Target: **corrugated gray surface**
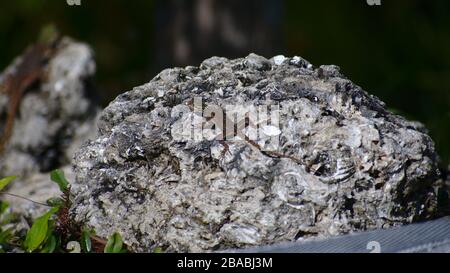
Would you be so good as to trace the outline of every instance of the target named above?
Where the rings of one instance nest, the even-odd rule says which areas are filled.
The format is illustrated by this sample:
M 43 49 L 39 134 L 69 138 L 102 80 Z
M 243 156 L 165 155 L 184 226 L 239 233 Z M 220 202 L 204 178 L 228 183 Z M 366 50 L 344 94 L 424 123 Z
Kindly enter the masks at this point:
M 298 242 L 289 243 L 232 251 L 248 253 L 250 252 L 263 253 L 359 253 L 378 252 L 387 253 L 410 252 L 439 252 L 450 253 L 450 215 L 436 220 L 383 230 L 377 230 L 347 235 L 335 237 L 320 241 Z

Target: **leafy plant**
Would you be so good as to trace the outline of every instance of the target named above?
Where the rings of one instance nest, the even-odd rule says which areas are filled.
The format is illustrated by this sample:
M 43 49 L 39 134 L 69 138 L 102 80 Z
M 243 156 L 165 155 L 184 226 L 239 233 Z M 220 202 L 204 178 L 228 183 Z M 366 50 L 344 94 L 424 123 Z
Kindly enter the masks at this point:
M 63 193 L 69 190 L 69 183 L 65 177 L 64 172 L 58 169 L 51 172 L 51 180 L 58 184 L 58 185 L 60 189 Z
M 44 253 L 52 253 L 55 251 L 59 244 L 59 239 L 55 234 L 51 233 L 41 251 L 39 252 Z
M 24 243 L 24 247 L 28 252 L 32 252 L 37 249 L 48 239 L 49 235 L 48 231 L 50 226 L 51 229 L 51 224 L 50 217 L 54 215 L 59 209 L 58 207 L 53 207 L 46 213 L 40 217 L 37 218 L 28 232 Z
M 4 244 L 8 242 L 8 241 L 12 236 L 13 228 L 9 228 L 5 230 L 1 230 L 0 228 L 0 244 Z
M 0 216 L 7 210 L 9 206 L 7 202 L 1 201 L 0 202 Z
M 155 249 L 154 247 L 153 253 L 163 253 L 163 251 L 161 247 L 156 247 Z
M 123 242 L 121 237 L 119 233 L 116 232 L 109 238 L 107 243 L 104 249 L 104 253 L 122 253 L 126 251 L 123 248 L 122 250 L 123 244 Z
M 115 233 L 107 240 L 96 236 L 94 231 L 86 228 L 82 228 L 70 218 L 69 211 L 71 205 L 70 190 L 70 184 L 61 170 L 53 170 L 50 175 L 50 179 L 58 185 L 62 193 L 61 196 L 48 199 L 45 204 L 41 203 L 19 196 L 10 193 L 0 192 L 25 199 L 40 205 L 51 207 L 46 213 L 35 219 L 31 227 L 24 236 L 22 232 L 17 230 L 13 227 L 3 228 L 6 224 L 12 224 L 13 220 L 18 221 L 13 213 L 6 213 L 8 210 L 8 203 L 0 201 L 0 253 L 13 249 L 21 249 L 27 252 L 38 252 L 45 253 L 62 252 L 67 253 L 82 252 L 87 253 L 94 252 L 115 253 L 121 253 L 126 252 L 123 241 L 119 233 Z M 17 176 L 10 176 L 0 180 L 0 191 L 9 185 Z
M 92 251 L 92 245 L 91 236 L 91 232 L 87 229 L 83 229 L 81 236 L 81 244 L 82 250 L 86 253 L 88 253 Z
M 0 201 L 0 252 L 4 251 L 3 250 L 2 245 L 6 244 L 9 240 L 12 235 L 13 228 L 9 228 L 5 230 L 1 227 L 4 225 L 8 222 L 8 221 L 4 219 L 4 214 L 8 208 L 8 204 L 6 202 Z
M 6 177 L 2 179 L 0 179 L 0 191 L 2 190 L 9 184 L 18 177 L 14 176 L 9 176 L 7 177 Z

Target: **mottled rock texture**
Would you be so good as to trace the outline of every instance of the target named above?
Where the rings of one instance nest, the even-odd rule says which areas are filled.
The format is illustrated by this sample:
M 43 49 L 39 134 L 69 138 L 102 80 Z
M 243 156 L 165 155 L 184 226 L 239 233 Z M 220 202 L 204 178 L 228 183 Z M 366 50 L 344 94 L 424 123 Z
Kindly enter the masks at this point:
M 5 151 L 1 156 L 0 165 L 0 175 L 23 175 L 50 170 L 56 166 L 70 163 L 74 151 L 92 130 L 86 122 L 94 119 L 97 107 L 92 99 L 93 91 L 90 85 L 90 78 L 95 74 L 95 64 L 91 48 L 85 44 L 65 38 L 59 44 L 57 53 L 49 62 L 45 72 L 46 76 L 44 80 L 32 86 L 24 95 L 20 103 L 12 133 Z M 4 121 L 11 98 L 0 92 L 0 126 Z M 0 76 L 0 81 L 6 78 L 10 73 L 14 73 L 15 67 L 20 61 L 20 57 Z
M 19 177 L 12 183 L 9 192 L 37 201 L 44 202 L 48 198 L 60 195 L 58 188 L 51 180 L 48 172 L 56 168 L 64 168 L 70 177 L 70 166 L 74 152 L 89 138 L 94 138 L 96 130 L 95 121 L 100 109 L 96 104 L 93 87 L 91 81 L 95 71 L 95 64 L 93 52 L 88 45 L 73 40 L 69 38 L 62 38 L 58 45 L 55 53 L 45 67 L 45 74 L 41 80 L 32 85 L 25 91 L 16 114 L 12 134 L 8 141 L 4 151 L 0 156 L 0 178 L 11 174 Z M 36 215 L 48 209 L 25 200 L 13 197 L 0 196 L 9 201 L 15 211 L 28 215 Z M 12 97 L 0 92 L 0 132 L 4 133 L 3 126 L 6 121 L 8 108 L 12 101 Z M 0 76 L 0 83 L 4 82 L 10 74 L 14 74 L 21 63 L 23 56 L 19 56 Z M 20 90 L 10 90 L 14 93 Z
M 276 242 L 335 235 L 353 231 L 388 227 L 434 217 L 438 211 L 436 192 L 437 158 L 432 141 L 421 124 L 408 121 L 387 111 L 383 102 L 367 93 L 342 75 L 337 66 L 323 66 L 316 68 L 300 57 L 286 58 L 280 55 L 269 60 L 251 53 L 245 58 L 231 60 L 215 57 L 206 60 L 198 67 L 177 68 L 164 70 L 151 81 L 119 96 L 103 111 L 99 123 L 99 137 L 83 146 L 75 157 L 76 182 L 73 186 L 74 202 L 71 213 L 77 220 L 96 229 L 99 236 L 107 236 L 118 231 L 133 251 L 152 251 L 157 245 L 168 251 L 206 251 L 269 244 Z M 235 106 L 279 105 L 279 131 L 269 126 L 256 146 L 249 141 L 191 140 L 180 138 L 180 128 L 186 128 L 194 118 L 206 123 L 208 119 L 186 110 L 194 97 L 201 97 L 204 105 Z M 259 150 L 272 144 L 267 135 L 279 137 L 278 153 L 268 153 Z

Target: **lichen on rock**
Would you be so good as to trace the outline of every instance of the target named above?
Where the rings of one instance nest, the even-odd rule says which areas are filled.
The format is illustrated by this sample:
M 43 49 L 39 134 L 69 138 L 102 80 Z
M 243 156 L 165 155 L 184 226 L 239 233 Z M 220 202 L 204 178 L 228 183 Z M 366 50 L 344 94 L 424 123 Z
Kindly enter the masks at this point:
M 76 180 L 73 186 L 74 202 L 71 212 L 76 220 L 94 228 L 100 236 L 108 236 L 118 231 L 133 251 L 150 251 L 158 246 L 167 251 L 206 251 L 268 244 L 314 237 L 330 236 L 360 230 L 383 228 L 434 217 L 438 212 L 436 193 L 437 159 L 433 142 L 421 125 L 390 113 L 379 99 L 369 94 L 343 76 L 337 66 L 321 66 L 316 68 L 303 58 L 278 56 L 269 59 L 251 53 L 248 57 L 231 60 L 215 57 L 206 60 L 198 67 L 165 69 L 149 82 L 117 97 L 103 112 L 100 118 L 98 138 L 85 144 L 77 153 L 74 164 Z M 244 118 L 244 128 L 232 122 L 233 131 L 241 137 L 222 140 L 227 118 L 234 117 L 243 109 L 261 109 L 271 109 L 263 114 L 258 112 L 257 119 Z M 209 105 L 228 110 L 208 117 Z M 210 126 L 209 122 L 220 115 L 225 123 Z M 253 129 L 260 131 L 255 141 L 247 138 Z M 193 106 L 196 99 L 201 99 L 200 108 Z

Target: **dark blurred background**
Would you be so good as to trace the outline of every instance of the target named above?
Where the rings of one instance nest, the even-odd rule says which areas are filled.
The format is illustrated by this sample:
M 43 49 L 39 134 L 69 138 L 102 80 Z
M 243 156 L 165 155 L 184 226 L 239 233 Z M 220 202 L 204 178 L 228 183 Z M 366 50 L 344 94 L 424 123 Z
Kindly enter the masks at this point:
M 0 71 L 4 68 L 32 42 L 36 40 L 43 26 L 54 23 L 63 34 L 88 43 L 95 49 L 98 68 L 96 81 L 104 106 L 118 94 L 150 80 L 159 71 L 166 67 L 190 65 L 198 65 L 202 59 L 215 55 L 230 57 L 241 57 L 253 52 L 269 57 L 280 54 L 287 55 L 299 55 L 316 65 L 325 64 L 338 64 L 346 76 L 365 89 L 385 101 L 390 109 L 409 118 L 425 123 L 437 145 L 441 157 L 448 163 L 450 159 L 450 1 L 446 0 L 381 0 L 381 6 L 369 6 L 365 0 L 320 0 L 310 1 L 288 0 L 284 1 L 268 0 L 231 0 L 225 1 L 203 0 L 128 0 L 81 0 L 81 6 L 69 6 L 65 0 L 16 0 L 0 2 Z

